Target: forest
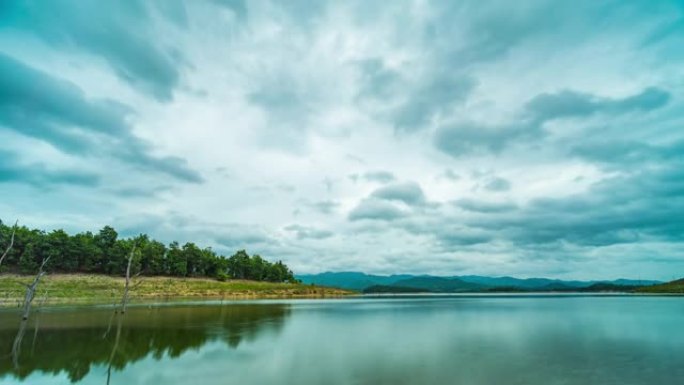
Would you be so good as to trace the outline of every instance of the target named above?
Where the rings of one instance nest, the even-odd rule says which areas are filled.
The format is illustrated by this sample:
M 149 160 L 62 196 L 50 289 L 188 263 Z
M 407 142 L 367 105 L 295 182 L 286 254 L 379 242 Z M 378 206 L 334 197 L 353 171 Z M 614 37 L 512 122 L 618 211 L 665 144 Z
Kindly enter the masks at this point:
M 44 268 L 51 273 L 79 273 L 117 275 L 125 275 L 129 256 L 133 253 L 131 270 L 145 276 L 208 277 L 221 280 L 232 279 L 240 279 L 275 282 L 297 282 L 292 272 L 281 260 L 273 263 L 266 260 L 257 254 L 251 256 L 243 249 L 228 257 L 216 253 L 210 248 L 202 248 L 191 242 L 181 245 L 174 241 L 167 245 L 144 234 L 128 238 L 120 238 L 116 230 L 110 226 L 106 226 L 94 234 L 89 231 L 71 235 L 61 229 L 48 232 L 23 226 L 9 226 L 0 220 L 0 252 L 4 252 L 6 248 L 11 242 L 14 233 L 13 245 L 0 265 L 0 272 L 7 272 L 23 274 L 35 274 L 43 261 L 48 260 Z

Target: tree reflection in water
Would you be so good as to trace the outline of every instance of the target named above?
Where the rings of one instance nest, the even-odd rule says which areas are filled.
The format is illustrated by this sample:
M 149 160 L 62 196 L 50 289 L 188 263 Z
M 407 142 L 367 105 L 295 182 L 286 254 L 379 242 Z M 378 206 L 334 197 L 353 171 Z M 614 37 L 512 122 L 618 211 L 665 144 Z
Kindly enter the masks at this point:
M 249 341 L 268 331 L 279 332 L 291 310 L 287 304 L 235 304 L 223 306 L 184 306 L 132 307 L 123 315 L 119 314 L 112 318 L 112 309 L 68 311 L 55 310 L 42 312 L 39 316 L 40 327 L 37 331 L 38 317 L 30 319 L 22 328 L 15 312 L 0 312 L 0 348 L 8 354 L 0 355 L 0 376 L 11 374 L 21 379 L 25 378 L 35 371 L 56 374 L 65 371 L 72 382 L 77 382 L 89 373 L 92 365 L 108 366 L 108 372 L 121 370 L 129 363 L 137 361 L 150 355 L 156 359 L 166 356 L 173 358 L 190 349 L 197 349 L 211 341 L 223 341 L 234 349 L 243 341 Z M 25 337 L 16 343 L 18 334 Z M 32 348 L 21 350 L 28 345 Z

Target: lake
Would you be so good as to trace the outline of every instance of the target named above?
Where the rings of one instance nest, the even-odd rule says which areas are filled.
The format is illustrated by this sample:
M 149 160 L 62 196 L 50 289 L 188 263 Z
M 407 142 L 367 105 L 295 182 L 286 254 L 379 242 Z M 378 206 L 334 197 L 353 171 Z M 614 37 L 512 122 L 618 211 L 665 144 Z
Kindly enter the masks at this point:
M 425 384 L 500 385 L 677 384 L 684 378 L 684 297 L 634 296 L 475 295 L 465 296 L 370 297 L 330 300 L 296 300 L 190 304 L 157 306 L 131 306 L 124 317 L 114 316 L 109 308 L 45 308 L 34 314 L 22 330 L 16 309 L 0 309 L 0 384 L 167 384 L 269 384 L 325 385 L 346 384 Z M 23 335 L 17 349 L 12 349 L 19 331 Z

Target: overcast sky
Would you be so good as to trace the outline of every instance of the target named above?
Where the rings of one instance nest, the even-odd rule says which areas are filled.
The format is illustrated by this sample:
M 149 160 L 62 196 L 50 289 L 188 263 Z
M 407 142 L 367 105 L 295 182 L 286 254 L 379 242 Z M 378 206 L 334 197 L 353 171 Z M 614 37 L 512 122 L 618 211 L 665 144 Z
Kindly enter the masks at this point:
M 143 232 L 163 241 L 192 241 L 228 255 L 241 247 L 272 260 L 281 259 L 299 273 L 354 270 L 375 273 L 481 274 L 593 279 L 622 277 L 668 279 L 684 275 L 684 9 L 680 1 L 333 1 L 109 1 L 25 0 L 0 3 L 0 219 L 46 230 L 94 231 L 109 223 L 125 237 Z

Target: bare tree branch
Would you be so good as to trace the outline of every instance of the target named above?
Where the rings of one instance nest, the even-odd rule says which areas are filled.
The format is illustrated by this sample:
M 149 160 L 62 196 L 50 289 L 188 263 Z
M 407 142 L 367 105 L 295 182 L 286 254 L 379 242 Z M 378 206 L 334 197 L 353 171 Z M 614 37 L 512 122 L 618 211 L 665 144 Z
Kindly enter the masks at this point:
M 7 248 L 0 258 L 0 265 L 1 267 L 2 263 L 9 252 L 12 248 L 14 243 L 15 236 L 18 223 L 18 219 L 14 225 L 11 237 L 10 242 Z

